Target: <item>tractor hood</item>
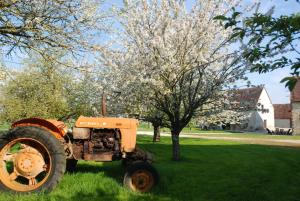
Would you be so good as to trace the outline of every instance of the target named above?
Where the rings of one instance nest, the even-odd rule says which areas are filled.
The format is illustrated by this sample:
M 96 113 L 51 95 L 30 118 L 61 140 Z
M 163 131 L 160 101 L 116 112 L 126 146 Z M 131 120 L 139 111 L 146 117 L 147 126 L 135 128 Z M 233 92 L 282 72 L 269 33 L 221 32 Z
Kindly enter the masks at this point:
M 137 127 L 138 125 L 138 120 L 134 119 L 126 118 L 121 118 L 101 117 L 88 117 L 80 116 L 77 121 L 76 120 L 75 126 L 80 128 L 112 128 L 129 129 L 133 129 Z

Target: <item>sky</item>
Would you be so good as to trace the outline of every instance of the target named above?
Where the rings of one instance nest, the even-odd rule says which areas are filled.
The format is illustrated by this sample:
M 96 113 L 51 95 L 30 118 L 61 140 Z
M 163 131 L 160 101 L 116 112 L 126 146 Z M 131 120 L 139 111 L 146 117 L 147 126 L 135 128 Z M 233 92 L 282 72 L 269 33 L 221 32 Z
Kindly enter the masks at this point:
M 284 83 L 280 83 L 281 79 L 289 75 L 290 69 L 286 68 L 284 69 L 279 69 L 275 71 L 264 74 L 252 73 L 247 74 L 247 76 L 253 85 L 264 85 L 268 93 L 271 98 L 271 100 L 274 104 L 283 103 L 289 103 L 290 92 L 286 87 L 285 89 Z M 275 6 L 274 14 L 275 16 L 286 15 L 293 13 L 300 12 L 300 3 L 297 3 L 296 0 L 261 0 L 260 11 L 265 12 L 269 10 L 273 6 Z M 4 61 L 9 61 L 4 63 L 9 66 L 15 66 L 13 67 L 19 66 L 20 62 L 23 60 L 14 55 L 14 58 L 5 58 Z M 112 1 L 108 1 L 110 5 L 121 5 L 122 0 L 114 0 Z M 243 4 L 247 4 L 252 3 L 257 1 L 255 0 L 242 0 Z M 194 0 L 187 0 L 187 7 L 191 6 Z

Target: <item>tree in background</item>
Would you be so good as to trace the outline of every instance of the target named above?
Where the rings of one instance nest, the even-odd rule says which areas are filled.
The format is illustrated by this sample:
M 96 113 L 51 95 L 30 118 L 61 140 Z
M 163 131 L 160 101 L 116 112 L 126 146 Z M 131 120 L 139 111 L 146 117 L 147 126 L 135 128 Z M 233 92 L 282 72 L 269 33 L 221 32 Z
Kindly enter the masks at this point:
M 66 94 L 66 85 L 64 85 L 72 80 L 65 72 L 58 70 L 57 66 L 46 62 L 44 60 L 40 60 L 40 62 L 28 63 L 27 67 L 22 72 L 15 72 L 15 76 L 5 82 L 1 90 L 2 92 L 2 98 L 1 102 L 2 108 L 1 119 L 8 122 L 14 121 L 23 118 L 33 117 L 34 116 L 44 118 L 58 118 L 70 112 L 70 110 Z
M 291 91 L 293 89 L 297 81 L 297 77 L 299 77 L 300 69 L 300 13 L 295 13 L 288 16 L 286 15 L 282 15 L 278 17 L 273 17 L 273 7 L 267 13 L 255 12 L 251 17 L 241 17 L 241 12 L 238 12 L 234 9 L 231 16 L 221 15 L 214 18 L 222 21 L 225 28 L 229 28 L 233 29 L 231 40 L 236 40 L 240 41 L 244 44 L 241 50 L 242 52 L 243 58 L 247 60 L 249 65 L 251 65 L 251 71 L 254 72 L 264 73 L 272 71 L 279 68 L 290 68 L 292 76 L 284 78 L 281 82 L 286 82 L 286 87 L 287 85 Z M 297 0 L 298 1 L 300 7 L 300 2 Z M 259 10 L 258 6 L 257 10 Z
M 124 85 L 120 88 L 114 87 L 118 85 L 111 85 L 112 80 L 108 81 L 102 81 L 102 90 L 106 97 L 107 111 L 107 115 L 112 116 L 120 116 L 131 117 L 139 119 L 139 120 L 148 122 L 152 124 L 154 132 L 153 133 L 153 142 L 160 141 L 160 128 L 166 126 L 166 119 L 165 115 L 154 107 L 149 107 L 150 103 L 146 93 L 143 91 L 143 87 L 136 88 L 136 85 L 132 84 Z M 112 76 L 114 81 L 117 79 L 116 74 L 105 72 L 108 74 L 100 76 L 100 78 L 106 77 L 108 76 Z M 120 76 L 119 79 L 123 79 Z M 108 95 L 107 92 L 111 92 Z M 136 94 L 133 96 L 132 94 Z
M 81 115 L 90 116 L 99 116 L 101 108 L 101 98 L 103 91 L 102 86 L 99 86 L 99 78 L 87 69 L 83 71 L 78 71 L 77 69 L 67 68 L 62 64 L 61 66 L 56 62 L 45 60 L 39 56 L 32 56 L 30 59 L 24 60 L 25 68 L 20 71 L 5 70 L 11 76 L 7 76 L 6 80 L 2 81 L 2 85 L 0 87 L 1 97 L 0 104 L 3 109 L 0 115 L 2 116 L 2 120 L 9 121 L 14 121 L 18 119 L 35 116 L 45 118 L 52 118 L 59 119 L 63 117 L 69 117 L 76 118 Z M 53 55 L 51 55 L 56 61 L 60 61 L 66 55 L 57 53 Z
M 250 103 L 245 103 L 240 101 L 237 97 L 236 89 L 231 89 L 226 91 L 221 91 L 216 99 L 208 104 L 203 106 L 199 112 L 194 119 L 198 124 L 204 126 L 208 128 L 212 125 L 224 126 L 238 124 L 242 124 L 247 123 L 249 112 L 256 108 L 249 108 Z
M 151 123 L 153 127 L 153 142 L 159 142 L 160 140 L 160 135 L 161 129 L 162 127 L 166 127 L 167 121 L 165 114 L 160 111 L 155 109 L 156 108 L 151 108 L 155 110 L 150 110 L 145 113 L 142 118 L 144 120 Z
M 74 76 L 72 77 L 72 81 L 67 85 L 70 85 L 66 88 L 68 103 L 70 108 L 75 117 L 80 115 L 91 116 L 99 116 L 101 109 L 101 99 L 103 92 L 103 88 L 99 84 L 98 78 L 92 73 L 84 71 L 85 72 L 76 72 Z
M 171 129 L 174 160 L 180 160 L 180 153 L 179 134 L 194 116 L 200 107 L 214 100 L 215 95 L 227 85 L 242 77 L 246 69 L 245 65 L 236 66 L 237 61 L 241 59 L 237 52 L 231 52 L 227 49 L 228 41 L 232 33 L 230 29 L 226 29 L 213 19 L 217 15 L 227 14 L 228 9 L 238 2 L 233 0 L 221 1 L 196 1 L 190 10 L 185 8 L 185 2 L 172 0 L 152 1 L 124 1 L 125 6 L 120 9 L 118 21 L 121 25 L 121 29 L 113 39 L 113 47 L 102 53 L 102 61 L 109 69 L 106 75 L 109 85 L 123 92 L 126 101 L 134 104 L 137 99 L 141 99 L 146 107 L 163 114 L 167 118 L 166 126 Z
M 63 0 L 59 1 L 55 0 L 0 0 L 0 55 L 5 62 L 10 62 L 14 63 L 15 56 L 40 55 L 46 62 L 55 63 L 57 67 L 62 65 L 81 70 L 87 68 L 85 64 L 80 63 L 83 57 L 87 55 L 91 57 L 95 50 L 101 46 L 99 43 L 101 34 L 107 30 L 106 22 L 108 21 L 106 9 L 102 9 L 103 0 Z M 6 77 L 13 77 L 9 73 L 11 69 L 5 68 L 0 68 L 0 80 Z M 65 59 L 57 59 L 54 55 L 58 52 L 64 52 Z M 18 77 L 19 81 L 24 82 L 29 81 L 29 74 L 25 73 L 24 78 Z M 36 72 L 32 72 L 34 77 Z
M 5 68 L 3 64 L 1 62 L 0 64 L 0 82 L 6 79 L 7 77 L 6 69 Z

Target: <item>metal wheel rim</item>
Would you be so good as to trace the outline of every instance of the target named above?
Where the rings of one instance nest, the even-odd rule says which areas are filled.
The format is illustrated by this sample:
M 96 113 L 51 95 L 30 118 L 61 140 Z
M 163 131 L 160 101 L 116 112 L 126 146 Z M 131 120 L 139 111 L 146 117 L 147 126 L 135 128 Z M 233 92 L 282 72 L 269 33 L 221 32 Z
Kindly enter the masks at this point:
M 49 177 L 51 171 L 52 165 L 50 154 L 46 147 L 43 144 L 36 140 L 31 138 L 17 138 L 7 144 L 1 149 L 0 154 L 0 181 L 7 187 L 12 190 L 22 192 L 27 192 L 35 190 L 45 184 Z M 13 156 L 11 161 L 11 156 L 10 152 L 13 147 L 19 143 L 26 146 L 25 151 L 22 149 L 18 150 L 17 153 L 12 154 Z M 13 162 L 12 172 L 8 171 L 7 162 L 12 162 Z M 45 161 L 45 168 L 43 165 L 43 171 L 39 172 L 41 169 L 41 164 L 42 166 Z M 38 182 L 37 177 L 41 175 L 43 176 Z M 26 184 L 26 178 L 29 181 Z M 41 161 L 42 157 L 44 161 Z M 9 155 L 9 160 L 7 159 Z M 27 151 L 30 150 L 30 152 Z
M 149 191 L 152 187 L 154 183 L 154 179 L 152 173 L 147 170 L 137 170 L 132 176 L 131 182 L 131 186 L 133 190 L 141 192 L 145 192 Z

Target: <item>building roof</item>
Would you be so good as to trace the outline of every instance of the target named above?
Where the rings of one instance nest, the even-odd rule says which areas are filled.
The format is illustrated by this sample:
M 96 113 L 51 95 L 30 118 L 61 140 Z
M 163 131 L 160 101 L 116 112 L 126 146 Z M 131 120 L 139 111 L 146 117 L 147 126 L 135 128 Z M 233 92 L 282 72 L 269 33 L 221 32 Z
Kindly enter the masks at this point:
M 297 78 L 297 82 L 292 92 L 291 93 L 291 102 L 299 102 L 300 100 L 300 78 Z
M 248 105 L 248 107 L 253 108 L 255 108 L 258 102 L 260 96 L 263 90 L 263 86 L 256 86 L 258 87 L 254 87 L 248 88 L 235 90 L 234 93 L 233 98 L 234 100 Z

